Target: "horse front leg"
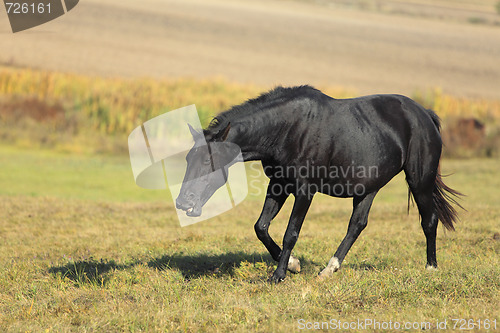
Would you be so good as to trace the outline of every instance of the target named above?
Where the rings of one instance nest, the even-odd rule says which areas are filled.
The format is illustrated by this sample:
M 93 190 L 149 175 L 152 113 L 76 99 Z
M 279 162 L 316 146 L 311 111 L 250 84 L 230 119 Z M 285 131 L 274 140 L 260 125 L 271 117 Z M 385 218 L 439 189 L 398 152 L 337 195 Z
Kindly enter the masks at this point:
M 283 249 L 280 256 L 278 266 L 270 279 L 271 282 L 276 283 L 283 281 L 286 275 L 286 268 L 288 267 L 291 256 L 291 252 L 298 238 L 302 224 L 312 201 L 312 195 L 306 194 L 298 194 L 296 197 L 290 218 L 283 240 Z
M 263 208 L 260 216 L 254 227 L 257 236 L 267 249 L 275 261 L 279 261 L 281 252 L 281 249 L 270 236 L 268 231 L 271 221 L 278 214 L 290 194 L 285 192 L 283 186 L 275 181 L 271 180 L 267 190 L 267 193 Z M 292 256 L 290 256 L 288 268 L 291 272 L 296 273 L 300 272 L 300 261 Z

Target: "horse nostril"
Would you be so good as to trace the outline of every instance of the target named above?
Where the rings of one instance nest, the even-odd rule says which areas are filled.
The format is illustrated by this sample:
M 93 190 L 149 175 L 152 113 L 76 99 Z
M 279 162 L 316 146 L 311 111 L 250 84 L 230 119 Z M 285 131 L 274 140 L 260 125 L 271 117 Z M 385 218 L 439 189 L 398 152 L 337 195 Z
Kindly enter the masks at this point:
M 176 208 L 178 209 L 182 209 L 183 205 L 179 199 L 178 197 L 176 200 Z
M 194 206 L 195 198 L 195 194 L 191 192 L 187 192 L 178 196 L 175 203 L 176 203 L 176 208 L 185 210 L 193 207 Z

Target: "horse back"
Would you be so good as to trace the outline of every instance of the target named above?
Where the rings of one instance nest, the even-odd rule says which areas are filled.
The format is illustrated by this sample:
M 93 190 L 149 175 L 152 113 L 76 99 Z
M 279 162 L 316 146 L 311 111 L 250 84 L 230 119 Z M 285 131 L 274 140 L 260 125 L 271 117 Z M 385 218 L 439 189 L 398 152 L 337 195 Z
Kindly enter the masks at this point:
M 325 177 L 331 185 L 349 182 L 361 184 L 367 188 L 380 188 L 403 169 L 412 146 L 435 144 L 441 146 L 440 137 L 434 114 L 409 98 L 399 95 L 373 95 L 350 99 L 334 99 L 325 95 L 315 98 L 307 98 L 288 104 L 289 115 L 285 110 L 284 115 L 289 125 L 280 154 L 285 157 L 278 163 L 285 165 L 312 168 L 324 167 L 328 170 L 337 170 L 335 177 Z M 376 170 L 376 174 L 367 174 L 365 170 Z

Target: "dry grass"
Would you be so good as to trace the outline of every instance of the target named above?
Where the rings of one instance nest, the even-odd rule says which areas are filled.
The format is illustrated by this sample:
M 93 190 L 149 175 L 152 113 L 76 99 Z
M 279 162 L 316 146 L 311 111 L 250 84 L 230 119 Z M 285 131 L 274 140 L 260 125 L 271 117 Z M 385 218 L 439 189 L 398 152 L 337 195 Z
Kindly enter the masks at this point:
M 318 196 L 312 206 L 294 252 L 302 262 L 302 273 L 290 276 L 277 287 L 265 282 L 276 266 L 254 234 L 252 225 L 259 215 L 261 200 L 250 198 L 232 210 L 209 221 L 180 229 L 172 205 L 162 200 L 164 191 L 144 201 L 142 189 L 131 190 L 133 183 L 126 158 L 73 157 L 51 152 L 18 151 L 1 147 L 0 155 L 9 175 L 1 175 L 0 207 L 0 330 L 8 332 L 29 331 L 133 331 L 228 331 L 287 332 L 299 329 L 299 318 L 308 322 L 333 320 L 351 321 L 370 319 L 397 322 L 430 322 L 435 332 L 437 322 L 457 318 L 499 321 L 499 261 L 498 218 L 500 211 L 496 197 L 500 185 L 496 160 L 443 161 L 443 173 L 456 172 L 446 183 L 468 195 L 463 202 L 469 213 L 461 212 L 461 222 L 454 233 L 446 232 L 440 227 L 438 234 L 438 260 L 441 268 L 436 272 L 425 272 L 425 243 L 415 208 L 406 216 L 406 188 L 403 177 L 398 177 L 379 193 L 372 209 L 369 225 L 348 255 L 342 269 L 327 281 L 316 281 L 316 274 L 325 266 L 344 234 L 351 209 L 351 201 Z M 291 207 L 289 202 L 271 227 L 272 236 L 280 242 Z M 36 175 L 24 166 L 29 163 L 39 171 Z

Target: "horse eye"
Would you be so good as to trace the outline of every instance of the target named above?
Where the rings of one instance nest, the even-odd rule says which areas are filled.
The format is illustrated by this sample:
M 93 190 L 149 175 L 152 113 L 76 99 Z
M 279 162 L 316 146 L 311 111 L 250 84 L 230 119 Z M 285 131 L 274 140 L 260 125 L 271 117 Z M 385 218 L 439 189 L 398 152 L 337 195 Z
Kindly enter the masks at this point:
M 203 163 L 206 165 L 210 164 L 211 162 L 210 158 L 206 158 L 208 159 L 205 159 Z

